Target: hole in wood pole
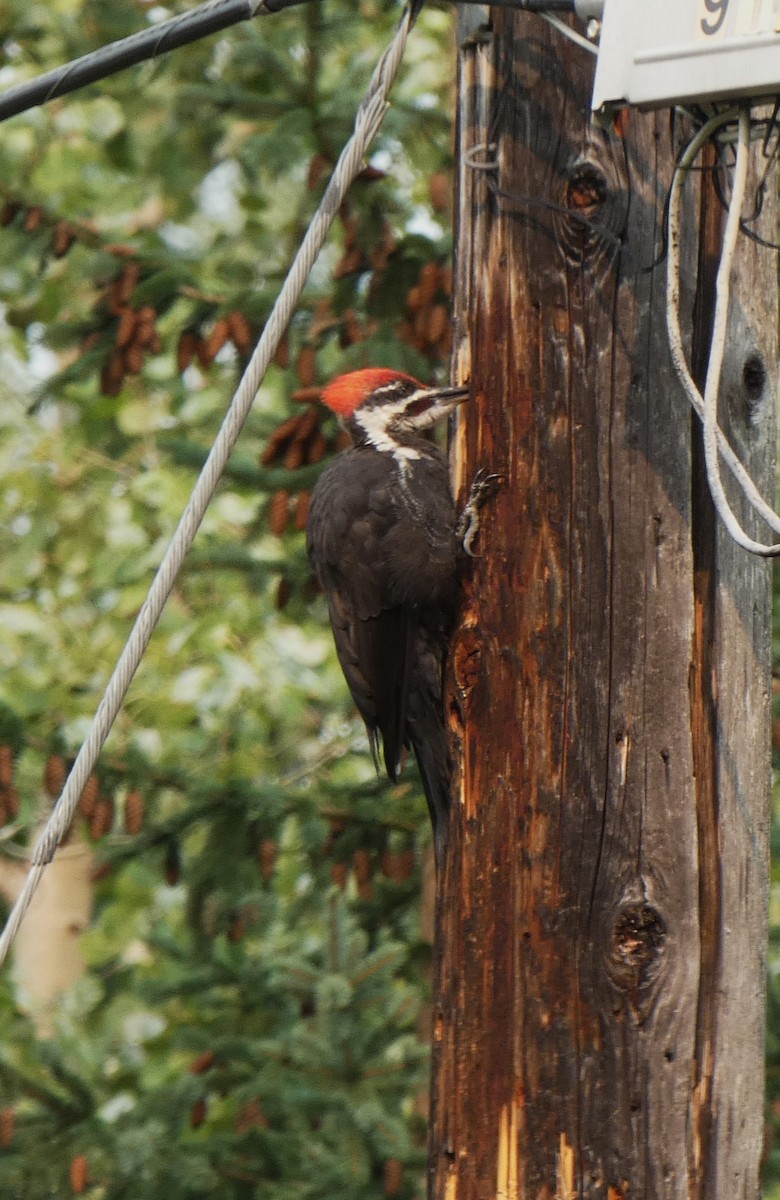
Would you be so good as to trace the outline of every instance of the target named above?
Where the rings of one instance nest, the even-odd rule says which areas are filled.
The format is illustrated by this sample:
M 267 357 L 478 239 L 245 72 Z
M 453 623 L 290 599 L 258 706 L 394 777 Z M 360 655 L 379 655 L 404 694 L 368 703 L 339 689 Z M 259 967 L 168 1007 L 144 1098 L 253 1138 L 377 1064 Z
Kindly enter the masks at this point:
M 746 359 L 743 369 L 743 381 L 748 395 L 752 397 L 760 396 L 763 392 L 766 380 L 766 369 L 762 358 L 757 354 L 752 354 Z
M 565 202 L 567 207 L 587 218 L 592 218 L 604 202 L 608 193 L 608 183 L 603 173 L 595 164 L 586 162 L 579 164 L 572 169 L 565 190 Z
M 767 371 L 763 358 L 755 352 L 748 355 L 743 365 L 742 379 L 747 420 L 753 423 L 757 420 L 764 405 L 767 381 Z

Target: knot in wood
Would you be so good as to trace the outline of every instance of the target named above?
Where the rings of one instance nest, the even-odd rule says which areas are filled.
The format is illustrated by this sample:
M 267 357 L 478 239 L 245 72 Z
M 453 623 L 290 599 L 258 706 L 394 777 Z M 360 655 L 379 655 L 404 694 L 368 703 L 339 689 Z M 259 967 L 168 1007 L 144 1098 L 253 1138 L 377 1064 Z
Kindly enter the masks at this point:
M 648 903 L 631 903 L 621 909 L 613 927 L 610 954 L 610 975 L 617 986 L 636 995 L 639 989 L 651 982 L 655 975 L 666 938 L 666 927 L 658 910 Z
M 558 222 L 558 237 L 568 258 L 575 263 L 587 262 L 591 270 L 600 271 L 611 260 L 624 232 L 627 210 L 625 191 L 619 178 L 610 170 L 611 164 L 598 162 L 585 156 L 570 166 L 564 176 L 561 215 Z
M 565 199 L 566 207 L 588 218 L 592 218 L 598 211 L 607 197 L 608 187 L 605 175 L 593 162 L 583 162 L 576 165 L 570 173 L 565 190 Z

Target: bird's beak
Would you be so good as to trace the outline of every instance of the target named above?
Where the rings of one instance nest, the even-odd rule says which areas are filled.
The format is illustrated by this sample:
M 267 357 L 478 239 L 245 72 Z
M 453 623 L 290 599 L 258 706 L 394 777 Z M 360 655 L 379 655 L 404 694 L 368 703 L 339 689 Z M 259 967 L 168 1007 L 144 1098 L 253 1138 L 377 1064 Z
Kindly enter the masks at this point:
M 437 421 L 451 412 L 469 399 L 470 388 L 467 384 L 459 386 L 437 389 L 432 398 L 431 411 Z
M 469 384 L 454 387 L 436 388 L 420 394 L 417 406 L 412 401 L 412 407 L 422 414 L 427 412 L 430 420 L 437 420 L 451 412 L 458 406 L 468 400 L 470 392 Z
M 420 431 L 429 427 L 449 414 L 459 405 L 468 399 L 470 390 L 467 384 L 455 387 L 422 389 L 407 399 L 399 416 L 406 426 Z
M 466 384 L 447 388 L 438 389 L 437 394 L 444 403 L 448 403 L 453 407 L 468 400 L 470 393 L 470 385 Z

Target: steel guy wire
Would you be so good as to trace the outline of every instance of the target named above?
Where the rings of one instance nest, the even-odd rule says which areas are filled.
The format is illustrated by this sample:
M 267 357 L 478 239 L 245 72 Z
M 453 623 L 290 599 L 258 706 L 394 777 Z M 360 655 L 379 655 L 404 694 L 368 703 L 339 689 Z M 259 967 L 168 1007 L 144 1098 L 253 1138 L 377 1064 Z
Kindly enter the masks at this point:
M 210 452 L 106 688 L 64 788 L 31 854 L 29 871 L 0 938 L 0 964 L 4 960 L 46 868 L 71 823 L 81 792 L 111 729 L 181 567 L 247 417 L 259 387 L 292 316 L 308 276 L 351 183 L 362 168 L 366 150 L 375 135 L 389 106 L 388 93 L 399 68 L 413 19 L 407 7 L 392 40 L 377 64 L 366 94 L 356 114 L 353 134 L 341 153 L 317 211 L 300 246 L 271 313 L 232 400 Z

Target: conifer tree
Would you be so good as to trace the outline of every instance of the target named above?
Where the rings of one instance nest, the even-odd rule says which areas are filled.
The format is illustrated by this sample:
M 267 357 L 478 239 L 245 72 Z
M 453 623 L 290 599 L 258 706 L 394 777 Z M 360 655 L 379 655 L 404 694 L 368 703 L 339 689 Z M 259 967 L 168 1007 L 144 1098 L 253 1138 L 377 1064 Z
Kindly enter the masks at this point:
M 80 978 L 51 1004 L 51 977 L 20 948 L 0 990 L 4 1035 L 0 1049 L 0 1187 L 3 1197 L 304 1197 L 419 1196 L 424 1153 L 426 945 L 417 905 L 429 839 L 419 785 L 411 767 L 395 789 L 378 781 L 334 659 L 321 599 L 312 593 L 302 534 L 310 486 L 340 438 L 317 404 L 320 385 L 338 370 L 381 362 L 432 379 L 445 373 L 449 333 L 449 16 L 433 10 L 420 19 L 383 133 L 321 258 L 93 778 L 57 867 L 79 869 L 87 891 L 85 930 L 71 929 Z M 2 554 L 0 658 L 0 887 L 10 903 L 36 828 L 57 794 L 232 392 L 348 131 L 371 70 L 401 11 L 397 3 L 333 1 L 234 28 L 8 122 L 0 133 L 0 299 L 5 306 L 0 508 Z M 132 2 L 31 5 L 11 0 L 5 48 L 7 83 L 17 82 L 128 33 L 163 14 Z

